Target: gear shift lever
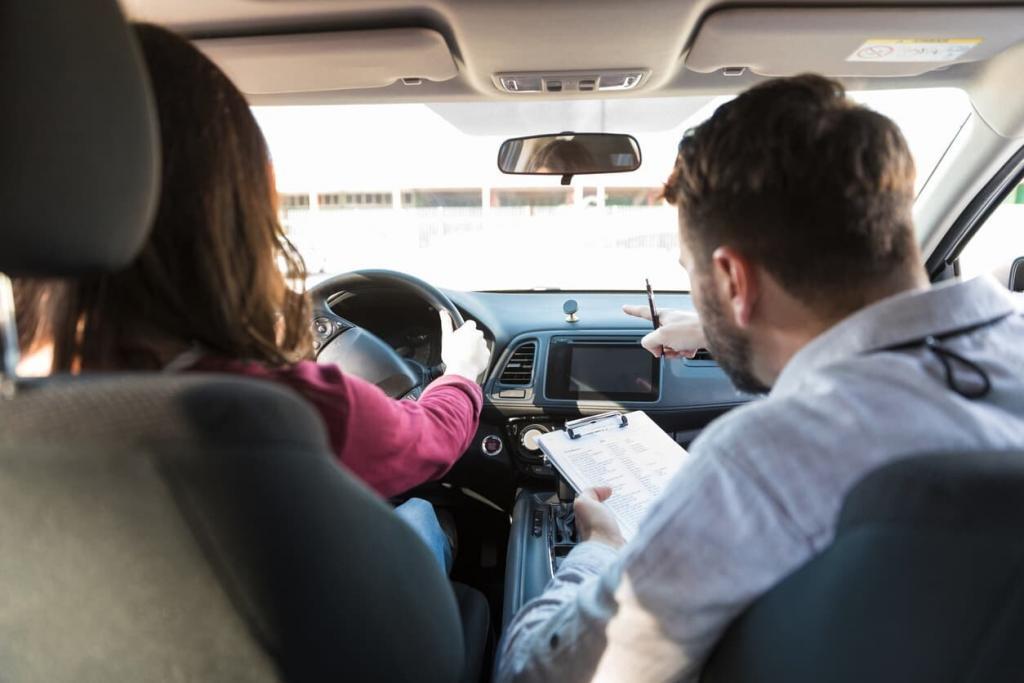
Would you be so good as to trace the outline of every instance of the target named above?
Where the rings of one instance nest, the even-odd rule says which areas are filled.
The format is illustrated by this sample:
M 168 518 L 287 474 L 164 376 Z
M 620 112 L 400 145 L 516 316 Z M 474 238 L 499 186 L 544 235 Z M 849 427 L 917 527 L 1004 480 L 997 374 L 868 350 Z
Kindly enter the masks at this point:
M 558 504 L 553 507 L 553 518 L 555 529 L 555 538 L 556 544 L 574 544 L 576 540 L 576 534 L 574 522 L 574 508 L 573 503 L 575 496 L 575 492 L 564 480 L 560 475 L 556 475 Z
M 575 496 L 575 492 L 556 471 L 557 491 L 558 500 L 564 505 L 573 503 Z

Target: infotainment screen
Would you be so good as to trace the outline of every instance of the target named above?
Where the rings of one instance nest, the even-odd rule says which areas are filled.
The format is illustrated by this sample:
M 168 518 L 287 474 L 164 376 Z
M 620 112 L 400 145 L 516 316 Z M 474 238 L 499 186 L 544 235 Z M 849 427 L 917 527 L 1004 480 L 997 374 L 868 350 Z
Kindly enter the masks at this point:
M 553 399 L 611 401 L 657 401 L 659 394 L 659 361 L 640 346 L 638 340 L 628 338 L 614 339 L 565 338 L 554 337 L 549 352 L 546 391 L 547 397 Z

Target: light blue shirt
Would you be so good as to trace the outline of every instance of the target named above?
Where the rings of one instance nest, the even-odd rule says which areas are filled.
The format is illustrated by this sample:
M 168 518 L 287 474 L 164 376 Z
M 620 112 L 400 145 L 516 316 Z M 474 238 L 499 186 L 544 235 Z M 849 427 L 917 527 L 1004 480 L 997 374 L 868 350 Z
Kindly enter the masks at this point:
M 746 606 L 829 544 L 843 496 L 863 475 L 889 461 L 914 454 L 1019 448 L 1024 442 L 1024 305 L 991 277 L 899 294 L 855 312 L 807 344 L 787 364 L 768 397 L 735 410 L 712 423 L 690 447 L 692 458 L 651 509 L 638 535 L 620 552 L 595 542 L 580 544 L 567 556 L 543 595 L 526 604 L 511 623 L 500 646 L 497 681 L 695 681 L 701 665 L 730 621 Z M 883 350 L 955 332 L 939 343 L 983 368 L 992 381 L 990 393 L 971 400 L 950 390 L 940 358 L 922 344 L 898 350 Z M 976 386 L 978 376 L 954 362 L 955 379 L 967 386 Z

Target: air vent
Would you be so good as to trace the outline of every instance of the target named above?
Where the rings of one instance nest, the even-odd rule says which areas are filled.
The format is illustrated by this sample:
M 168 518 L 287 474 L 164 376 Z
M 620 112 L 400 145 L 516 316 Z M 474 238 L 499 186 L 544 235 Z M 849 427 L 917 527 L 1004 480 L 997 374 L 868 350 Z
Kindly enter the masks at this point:
M 705 348 L 699 348 L 696 352 L 694 356 L 691 360 L 706 361 L 714 361 L 712 354 Z
M 532 341 L 521 344 L 514 350 L 506 364 L 499 379 L 500 383 L 507 385 L 517 385 L 522 386 L 531 384 L 536 352 L 537 343 Z

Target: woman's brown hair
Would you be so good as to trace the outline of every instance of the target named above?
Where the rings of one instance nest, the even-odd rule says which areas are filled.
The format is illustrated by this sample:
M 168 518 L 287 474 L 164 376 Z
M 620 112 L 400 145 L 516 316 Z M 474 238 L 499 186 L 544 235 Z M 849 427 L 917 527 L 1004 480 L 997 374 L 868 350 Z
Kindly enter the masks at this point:
M 309 305 L 304 292 L 305 269 L 302 259 L 287 238 L 278 219 L 268 147 L 244 97 L 219 68 L 187 41 L 158 26 L 139 24 L 134 27 L 150 74 L 161 131 L 162 175 L 159 205 L 149 241 L 131 265 L 120 272 L 84 278 L 66 285 L 54 299 L 55 370 L 156 369 L 166 363 L 169 355 L 195 344 L 211 355 L 283 365 L 308 357 L 311 349 Z

